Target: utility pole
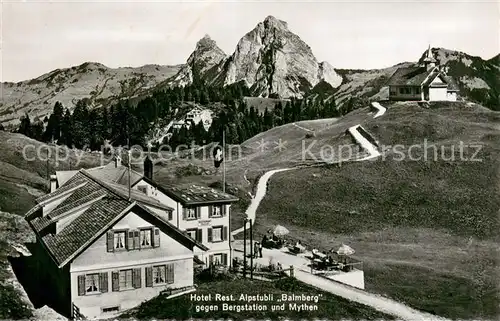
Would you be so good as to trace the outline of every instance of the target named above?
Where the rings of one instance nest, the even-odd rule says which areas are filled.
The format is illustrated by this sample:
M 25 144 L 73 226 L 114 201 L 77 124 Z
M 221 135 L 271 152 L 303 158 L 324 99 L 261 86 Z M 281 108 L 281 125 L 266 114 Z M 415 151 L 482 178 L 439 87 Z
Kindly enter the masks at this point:
M 222 139 L 222 147 L 223 171 L 223 193 L 225 193 L 225 188 L 226 182 L 225 184 L 226 178 L 225 180 L 226 168 L 225 162 L 226 164 L 225 153 L 225 128 L 223 128 Z
M 250 264 L 250 277 L 253 281 L 253 258 L 255 254 L 254 246 L 253 241 L 253 232 L 252 223 L 252 219 L 247 220 L 249 221 L 250 241 L 250 245 L 251 245 L 250 249 L 251 253 Z
M 130 202 L 131 198 L 131 150 L 129 144 L 129 138 L 127 143 L 128 147 L 128 199 Z
M 246 224 L 247 220 L 245 217 L 244 222 L 243 232 L 244 242 L 244 256 L 243 261 L 244 259 L 243 266 L 243 278 L 246 278 L 246 265 L 247 261 L 246 252 L 247 247 L 246 236 Z

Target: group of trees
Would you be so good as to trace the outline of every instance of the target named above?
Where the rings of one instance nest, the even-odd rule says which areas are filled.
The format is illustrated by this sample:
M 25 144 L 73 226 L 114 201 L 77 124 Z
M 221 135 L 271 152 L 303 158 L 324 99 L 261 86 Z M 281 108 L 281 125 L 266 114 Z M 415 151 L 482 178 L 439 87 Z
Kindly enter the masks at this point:
M 87 147 L 93 150 L 99 150 L 105 139 L 111 141 L 113 145 L 140 145 L 145 146 L 147 138 L 158 124 L 165 124 L 179 117 L 178 112 L 184 102 L 194 102 L 204 106 L 219 102 L 210 130 L 206 130 L 202 122 L 174 130 L 169 140 L 160 143 L 168 143 L 173 149 L 181 144 L 189 144 L 193 142 L 199 145 L 214 141 L 221 141 L 222 130 L 225 129 L 227 143 L 234 144 L 240 143 L 265 130 L 288 123 L 297 121 L 340 116 L 355 108 L 354 102 L 350 101 L 338 110 L 334 99 L 324 100 L 293 99 L 276 103 L 273 109 L 266 109 L 262 112 L 248 106 L 244 98 L 249 95 L 248 89 L 241 83 L 222 88 L 196 84 L 183 87 L 176 87 L 157 91 L 146 97 L 122 100 L 108 107 L 92 108 L 88 98 L 78 101 L 72 113 L 59 102 L 55 104 L 52 114 L 42 122 L 32 123 L 28 115 L 23 116 L 18 132 L 41 141 L 50 142 L 81 148 Z

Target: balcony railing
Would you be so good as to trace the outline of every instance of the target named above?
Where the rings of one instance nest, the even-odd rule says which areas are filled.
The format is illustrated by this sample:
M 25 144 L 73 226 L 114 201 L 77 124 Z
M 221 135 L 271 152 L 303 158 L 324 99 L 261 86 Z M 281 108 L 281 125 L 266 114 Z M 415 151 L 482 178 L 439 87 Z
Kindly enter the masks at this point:
M 79 308 L 73 302 L 72 304 L 72 320 L 86 320 L 85 316 L 82 314 L 81 313 Z

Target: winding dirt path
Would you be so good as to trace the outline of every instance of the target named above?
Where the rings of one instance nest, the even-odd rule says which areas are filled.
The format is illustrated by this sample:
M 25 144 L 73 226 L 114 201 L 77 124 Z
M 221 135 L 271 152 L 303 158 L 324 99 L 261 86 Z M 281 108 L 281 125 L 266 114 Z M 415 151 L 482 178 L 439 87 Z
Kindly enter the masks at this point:
M 337 282 L 328 280 L 322 277 L 312 274 L 301 268 L 295 269 L 295 277 L 299 280 L 320 289 L 350 300 L 356 302 L 369 306 L 379 311 L 393 315 L 402 320 L 415 321 L 440 320 L 444 321 L 448 319 L 417 310 L 397 301 Z M 256 212 L 260 203 L 266 195 L 268 182 L 272 175 L 279 172 L 288 171 L 294 169 L 304 168 L 302 167 L 297 167 L 293 168 L 288 168 L 272 170 L 267 172 L 259 179 L 255 195 L 252 199 L 251 203 L 246 212 L 247 217 L 255 224 Z M 278 250 L 272 250 L 264 249 L 263 253 L 266 259 L 271 257 L 276 260 L 285 265 L 292 265 L 299 267 L 304 264 L 298 257 Z M 362 161 L 378 157 L 380 154 L 375 146 L 368 141 L 358 130 L 360 124 L 349 128 L 349 131 L 354 138 L 363 148 L 369 152 L 369 156 L 357 161 Z M 379 106 L 373 106 L 379 110 L 374 116 L 374 118 L 380 117 L 385 113 L 386 109 L 377 103 Z M 244 226 L 230 233 L 233 235 L 243 232 Z M 251 223 L 247 223 L 248 228 Z M 300 127 L 294 123 L 295 126 Z

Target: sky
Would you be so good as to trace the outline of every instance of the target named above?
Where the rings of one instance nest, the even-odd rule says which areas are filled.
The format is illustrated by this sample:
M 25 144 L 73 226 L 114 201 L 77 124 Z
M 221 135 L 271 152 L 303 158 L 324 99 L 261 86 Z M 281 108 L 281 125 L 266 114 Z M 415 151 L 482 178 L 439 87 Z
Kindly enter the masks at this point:
M 288 22 L 288 27 L 310 46 L 318 61 L 327 61 L 336 68 L 369 69 L 387 67 L 405 61 L 416 61 L 428 46 L 457 50 L 488 59 L 500 53 L 500 6 L 498 0 L 482 1 L 439 0 L 431 1 L 403 0 L 325 1 L 171 1 L 37 1 L 1 0 L 0 81 L 19 81 L 34 78 L 57 68 L 66 68 L 89 61 L 99 62 L 109 67 L 140 66 L 146 64 L 174 65 L 184 63 L 200 38 L 208 33 L 227 54 L 233 53 L 240 38 L 269 15 Z

